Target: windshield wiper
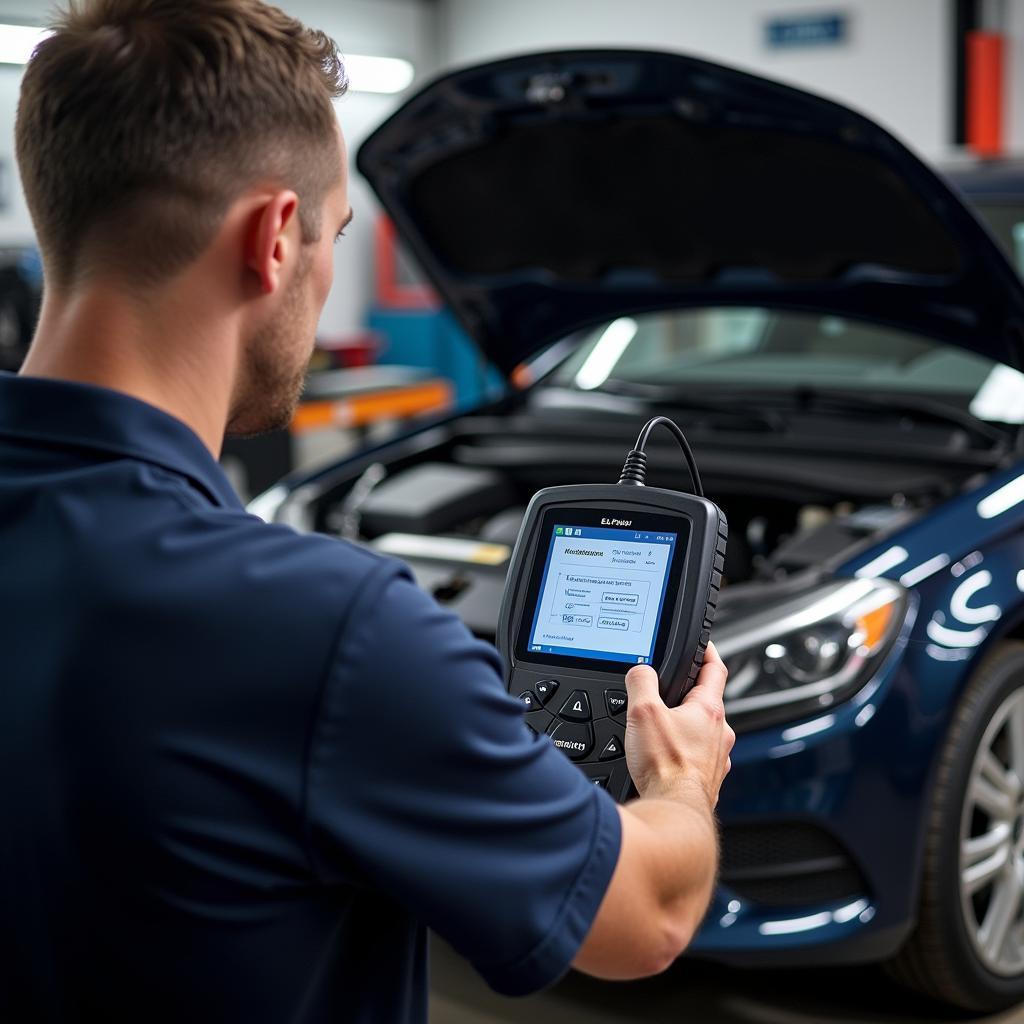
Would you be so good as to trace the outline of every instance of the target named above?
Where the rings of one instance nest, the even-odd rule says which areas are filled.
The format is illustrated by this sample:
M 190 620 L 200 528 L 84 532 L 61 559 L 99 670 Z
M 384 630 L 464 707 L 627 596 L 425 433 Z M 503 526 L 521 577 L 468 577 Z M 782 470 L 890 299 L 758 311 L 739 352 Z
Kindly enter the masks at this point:
M 777 432 L 786 432 L 788 421 L 774 404 L 782 401 L 795 404 L 799 410 L 830 409 L 862 413 L 866 411 L 884 413 L 959 427 L 993 448 L 1009 444 L 1010 440 L 1002 430 L 955 406 L 927 397 L 902 395 L 882 396 L 869 393 L 834 390 L 805 385 L 788 388 L 737 388 L 721 395 L 704 393 L 697 397 L 692 394 L 692 386 L 664 384 L 610 377 L 599 386 L 601 391 L 667 403 L 680 408 L 732 416 Z M 769 403 L 769 407 L 754 404 L 764 402 Z
M 608 378 L 597 389 L 612 394 L 639 398 L 670 405 L 675 408 L 726 416 L 777 432 L 785 431 L 786 425 L 785 419 L 774 410 L 754 409 L 744 406 L 731 397 L 710 398 L 705 395 L 695 398 L 690 387 L 652 383 L 642 381 Z
M 993 446 L 1007 444 L 1007 435 L 998 428 L 985 422 L 967 411 L 931 398 L 901 395 L 883 396 L 858 392 L 825 390 L 802 384 L 787 393 L 800 408 L 809 409 L 829 407 L 852 411 L 870 410 L 956 426 Z M 750 397 L 752 392 L 738 392 L 738 397 Z

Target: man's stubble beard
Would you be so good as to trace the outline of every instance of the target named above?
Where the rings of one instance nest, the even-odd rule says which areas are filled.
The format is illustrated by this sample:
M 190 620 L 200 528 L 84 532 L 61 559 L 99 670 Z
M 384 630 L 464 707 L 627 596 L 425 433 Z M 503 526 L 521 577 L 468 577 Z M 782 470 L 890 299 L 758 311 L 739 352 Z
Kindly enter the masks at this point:
M 298 270 L 283 298 L 279 314 L 253 335 L 244 354 L 245 362 L 240 371 L 240 382 L 226 428 L 226 435 L 232 437 L 249 437 L 284 428 L 290 423 L 300 399 L 312 350 L 312 338 L 305 348 L 301 343 L 306 334 L 306 314 L 304 292 L 310 261 Z

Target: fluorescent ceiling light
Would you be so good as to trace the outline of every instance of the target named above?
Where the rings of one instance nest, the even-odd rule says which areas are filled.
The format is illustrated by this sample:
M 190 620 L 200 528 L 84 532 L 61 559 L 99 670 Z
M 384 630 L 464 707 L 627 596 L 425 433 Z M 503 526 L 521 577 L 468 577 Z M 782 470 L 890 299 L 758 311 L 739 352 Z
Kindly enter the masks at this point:
M 977 505 L 977 512 L 983 519 L 991 519 L 1024 501 L 1024 473 L 979 501 Z
M 969 409 L 972 414 L 981 419 L 1016 424 L 1024 424 L 1024 374 L 1006 365 L 997 364 L 990 372 L 972 400 Z
M 863 566 L 855 572 L 855 576 L 862 578 L 875 578 L 903 563 L 909 556 L 907 550 L 900 546 L 894 545 L 870 562 Z
M 575 382 L 578 388 L 588 390 L 597 388 L 607 379 L 622 355 L 638 331 L 638 324 L 633 318 L 623 317 L 611 322 L 605 329 L 576 375 Z
M 357 92 L 396 93 L 403 91 L 410 85 L 414 77 L 414 68 L 410 62 L 402 59 L 354 54 L 346 54 L 343 58 L 351 90 Z
M 949 602 L 951 614 L 962 623 L 969 625 L 977 625 L 997 621 L 1003 613 L 1000 606 L 993 604 L 977 607 L 967 604 L 968 600 L 978 592 L 990 586 L 992 582 L 992 574 L 987 570 L 982 570 L 963 580 L 951 597 Z
M 804 917 L 785 920 L 763 922 L 757 927 L 761 935 L 777 935 L 790 934 L 808 931 L 825 926 L 833 922 L 833 915 L 830 911 Z
M 37 26 L 6 24 L 0 24 L 0 64 L 24 65 L 28 62 L 37 45 L 52 34 L 52 30 Z
M 833 726 L 836 719 L 834 714 L 829 714 L 820 718 L 783 730 L 782 739 L 788 743 L 827 730 Z
M 942 553 L 905 572 L 900 578 L 900 583 L 905 587 L 912 587 L 933 575 L 950 564 L 951 559 L 948 554 Z

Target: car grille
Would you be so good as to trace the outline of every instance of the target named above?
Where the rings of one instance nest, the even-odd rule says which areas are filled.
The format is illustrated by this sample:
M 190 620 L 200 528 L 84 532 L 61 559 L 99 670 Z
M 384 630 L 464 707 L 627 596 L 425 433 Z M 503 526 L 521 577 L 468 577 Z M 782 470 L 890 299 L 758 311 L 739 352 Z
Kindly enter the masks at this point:
M 771 823 L 773 824 L 726 826 L 722 831 L 721 882 L 742 898 L 772 906 L 798 907 L 866 895 L 867 881 L 845 850 L 830 835 L 815 827 L 804 823 Z

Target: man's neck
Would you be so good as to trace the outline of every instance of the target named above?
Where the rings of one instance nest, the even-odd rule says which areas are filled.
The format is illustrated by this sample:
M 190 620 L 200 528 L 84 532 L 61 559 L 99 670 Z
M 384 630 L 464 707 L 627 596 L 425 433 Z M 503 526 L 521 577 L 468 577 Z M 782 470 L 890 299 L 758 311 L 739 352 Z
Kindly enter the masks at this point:
M 195 432 L 215 457 L 219 457 L 233 392 L 237 360 L 237 331 L 228 318 L 216 318 L 213 310 L 203 307 L 201 290 L 187 285 L 141 299 L 112 284 L 95 282 L 64 295 L 46 295 L 34 341 L 20 372 L 24 375 L 68 380 L 108 387 L 144 401 L 180 419 Z M 187 304 L 180 298 L 189 295 Z

